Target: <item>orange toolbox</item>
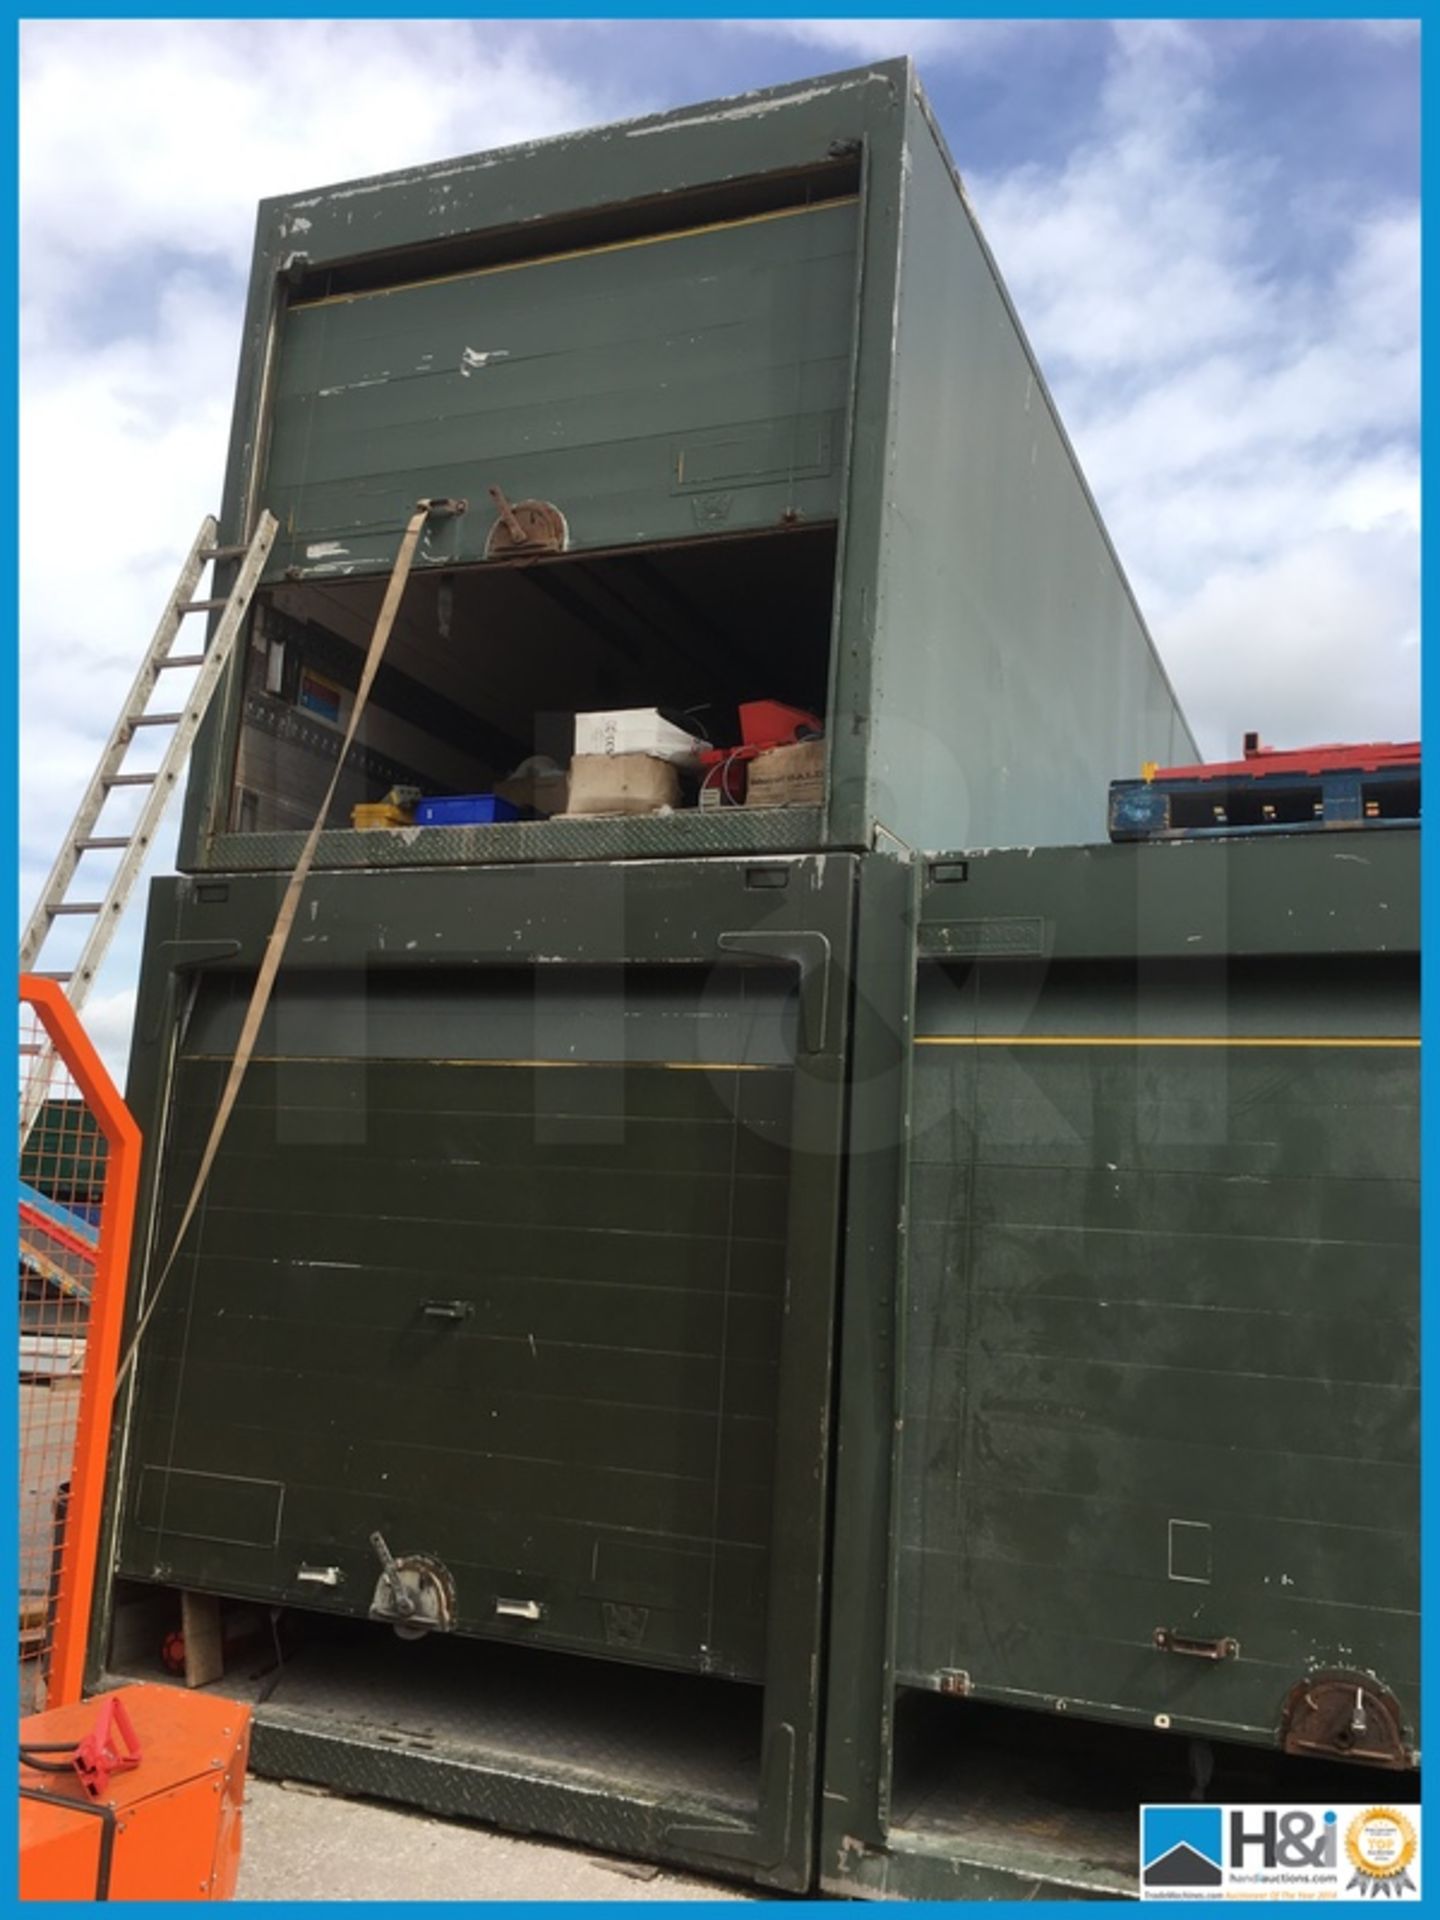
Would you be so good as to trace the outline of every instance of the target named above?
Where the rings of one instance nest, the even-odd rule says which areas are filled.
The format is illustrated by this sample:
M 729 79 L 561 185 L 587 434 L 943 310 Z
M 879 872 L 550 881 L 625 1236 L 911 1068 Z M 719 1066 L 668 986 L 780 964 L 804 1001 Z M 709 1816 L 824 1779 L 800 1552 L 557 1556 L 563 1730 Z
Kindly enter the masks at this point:
M 20 1721 L 19 1892 L 22 1900 L 221 1900 L 233 1897 L 241 1855 L 242 1813 L 250 1728 L 250 1708 L 230 1700 L 137 1683 L 85 1702 L 36 1714 Z

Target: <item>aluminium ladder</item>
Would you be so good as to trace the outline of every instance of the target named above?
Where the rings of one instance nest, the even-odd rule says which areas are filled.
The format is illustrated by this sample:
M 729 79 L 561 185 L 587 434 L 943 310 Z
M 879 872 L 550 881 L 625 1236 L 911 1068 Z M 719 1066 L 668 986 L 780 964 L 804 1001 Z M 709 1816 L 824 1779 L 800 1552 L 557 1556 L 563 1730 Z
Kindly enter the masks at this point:
M 195 736 L 223 676 L 277 534 L 278 523 L 269 512 L 262 512 L 248 546 L 221 547 L 215 517 L 206 516 L 148 647 L 141 666 L 26 928 L 20 945 L 20 972 L 40 971 L 34 964 L 59 917 L 92 917 L 94 923 L 71 970 L 44 976 L 58 981 L 77 1010 L 85 1000 L 126 905 Z M 102 899 L 71 900 L 67 896 L 82 856 L 89 851 L 117 851 L 121 857 Z M 99 817 L 113 791 L 127 786 L 150 788 L 132 828 L 122 834 L 96 834 Z M 182 668 L 199 668 L 188 697 L 179 711 L 150 713 L 146 709 L 164 671 Z M 139 730 L 172 727 L 173 734 L 155 770 L 123 772 L 125 757 Z M 187 615 L 200 612 L 221 614 L 209 643 L 202 652 L 171 654 L 171 648 Z M 228 595 L 195 599 L 194 594 L 206 565 L 238 559 L 241 563 Z
M 193 740 L 223 676 L 278 531 L 275 517 L 262 511 L 248 546 L 219 547 L 217 521 L 205 516 L 111 734 L 21 939 L 19 969 L 57 981 L 77 1011 L 86 999 L 138 877 Z M 70 916 L 93 918 L 94 923 L 71 970 L 46 972 L 34 965 L 58 919 Z M 89 851 L 117 851 L 121 857 L 101 900 L 72 901 L 66 897 L 82 856 Z M 19 1117 L 22 1148 L 45 1102 L 50 1074 L 50 1048 L 32 1043 L 21 1048 L 41 1055 L 28 1070 Z M 121 834 L 97 834 L 101 813 L 115 789 L 149 787 L 133 827 Z M 172 727 L 172 738 L 154 770 L 126 773 L 122 765 L 139 730 Z M 150 713 L 146 710 L 163 672 L 185 668 L 199 668 L 188 697 L 178 711 Z M 170 653 L 185 617 L 196 612 L 221 613 L 208 646 L 198 653 Z M 196 599 L 195 592 L 206 565 L 237 559 L 242 561 L 228 595 Z

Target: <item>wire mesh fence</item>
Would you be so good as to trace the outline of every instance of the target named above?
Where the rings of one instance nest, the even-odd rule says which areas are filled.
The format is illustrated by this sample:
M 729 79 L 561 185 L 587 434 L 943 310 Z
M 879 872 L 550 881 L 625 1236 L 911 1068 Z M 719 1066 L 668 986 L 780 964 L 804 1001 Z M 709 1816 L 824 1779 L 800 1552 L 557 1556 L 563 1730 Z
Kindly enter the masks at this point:
M 79 1699 L 94 1575 L 117 1353 L 138 1177 L 139 1133 L 67 1001 L 54 983 L 26 975 L 19 985 L 19 1623 L 21 1715 Z

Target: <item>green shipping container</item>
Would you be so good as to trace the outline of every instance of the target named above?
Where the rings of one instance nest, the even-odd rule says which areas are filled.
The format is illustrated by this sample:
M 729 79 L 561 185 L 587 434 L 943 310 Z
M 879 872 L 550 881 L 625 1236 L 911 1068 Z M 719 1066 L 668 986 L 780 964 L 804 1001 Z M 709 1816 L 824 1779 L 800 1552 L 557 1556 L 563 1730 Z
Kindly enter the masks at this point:
M 116 1509 L 117 1637 L 142 1649 L 177 1589 L 304 1611 L 306 1644 L 261 1714 L 257 1766 L 800 1887 L 809 1881 L 818 1726 L 831 1369 L 856 861 L 822 856 L 768 862 L 659 863 L 317 876 L 204 1198 L 140 1346 Z M 146 1131 L 148 1237 L 158 1257 L 173 1243 L 276 906 L 273 880 L 157 882 L 129 1095 Z M 387 1607 L 377 1534 L 404 1567 L 437 1568 L 448 1602 L 425 1645 Z
M 268 203 L 262 207 L 223 516 L 228 541 L 272 508 L 282 531 L 245 645 L 193 762 L 178 879 L 153 890 L 129 1093 L 148 1143 L 135 1305 L 154 1300 L 284 882 L 328 779 L 401 526 L 421 496 L 470 502 L 427 534 L 215 1173 L 146 1328 L 121 1412 L 112 1515 L 116 1579 L 98 1618 L 95 1674 L 145 1670 L 184 1592 L 286 1620 L 258 1713 L 259 1768 L 800 1890 L 816 1878 L 822 1703 L 831 1729 L 826 1883 L 882 1891 L 892 1851 L 890 1767 L 917 1705 L 1051 1726 L 1024 1705 L 1272 1739 L 1272 1687 L 1307 1672 L 1258 1600 L 1211 1624 L 1153 1563 L 1155 1525 L 1179 1565 L 1225 1569 L 1244 1524 L 1158 1483 L 1177 1399 L 1148 1380 L 1189 1328 L 1226 1386 L 1235 1446 L 1260 1448 L 1227 1319 L 1200 1316 L 1208 1270 L 1189 1238 L 1230 1203 L 1245 1241 L 1268 1202 L 1228 1169 L 1224 1115 L 1289 1111 L 1258 1056 L 1219 1081 L 1194 1049 L 1144 1065 L 1164 1146 L 1188 1115 L 1208 1164 L 1136 1160 L 1135 1050 L 996 1048 L 1039 1013 L 1073 1041 L 1135 1015 L 1123 974 L 1151 936 L 1123 876 L 1151 872 L 1146 848 L 929 862 L 909 849 L 1100 836 L 1111 776 L 1196 752 L 911 69 L 898 61 L 772 93 Z M 480 791 L 538 752 L 566 761 L 575 712 L 636 705 L 695 712 L 729 741 L 739 703 L 769 697 L 811 710 L 826 727 L 819 803 L 356 833 L 348 809 L 397 782 Z M 1339 1022 L 1329 945 L 1293 945 L 1354 883 L 1313 841 L 1303 914 L 1247 1018 L 1310 1005 L 1274 985 L 1298 953 Z M 1154 956 L 1213 995 L 1185 1001 L 1195 1038 L 1229 1034 L 1224 917 Z M 1112 1289 L 1095 1235 L 1184 1243 L 1169 1294 Z M 1279 846 L 1169 851 L 1177 876 L 1290 872 Z M 1346 914 L 1360 1005 L 1401 946 L 1375 910 Z M 1283 1190 L 1290 1237 L 1321 1232 L 1350 1169 L 1338 1148 L 1306 1192 Z M 1153 1645 L 1153 1632 L 1239 1639 L 1237 1658 L 1201 1666 Z M 1330 1608 L 1350 1578 L 1316 1530 L 1298 1558 Z M 513 550 L 491 488 L 558 538 L 555 551 Z M 1386 1247 L 1400 1190 L 1393 1168 L 1354 1217 Z M 841 1279 L 846 1311 L 838 1505 L 831 1436 Z M 1394 1623 L 1379 1659 L 1409 1725 L 1408 1677 Z M 1288 1297 L 1278 1268 L 1256 1327 L 1282 1344 Z M 1264 1401 L 1277 1422 L 1313 1376 L 1292 1369 Z M 435 1609 L 425 1638 L 397 1610 L 397 1585 Z M 1080 924 L 1096 945 L 1078 960 L 1051 933 Z M 1313 1367 L 1342 1335 L 1301 1327 Z M 919 969 L 910 891 L 923 866 Z M 1405 840 L 1379 835 L 1371 877 Z
M 873 1107 L 857 1141 L 877 1208 L 893 1194 L 905 1229 L 886 1257 L 848 1237 L 823 1880 L 832 1891 L 922 1897 L 1033 1897 L 1037 1891 L 1133 1892 L 1136 1806 L 1206 1787 L 1215 1799 L 1413 1798 L 1418 1741 L 1418 834 L 1384 830 L 987 854 L 923 862 L 908 988 L 892 988 L 894 1149 Z M 1401 1769 L 1369 1782 L 1321 1762 Z
M 261 206 L 222 519 L 223 537 L 243 541 L 264 507 L 282 526 L 249 639 L 194 759 L 179 864 L 187 870 L 280 870 L 292 863 L 321 798 L 400 532 L 418 498 L 463 497 L 466 513 L 431 523 L 318 859 L 326 868 L 1046 842 L 1102 833 L 1109 779 L 1196 756 L 1190 736 L 910 64 L 895 61 L 726 103 L 266 202 Z M 796 806 L 681 806 L 661 817 L 543 819 L 397 835 L 351 831 L 351 808 L 403 781 L 431 793 L 482 793 L 537 754 L 568 762 L 575 712 L 651 706 L 688 714 L 719 745 L 738 742 L 737 705 L 769 698 L 820 718 L 827 734 L 823 796 Z M 493 490 L 551 528 L 557 550 L 514 549 Z
M 463 497 L 467 511 L 428 526 L 230 1134 L 140 1350 L 114 1503 L 120 1588 L 101 1625 L 102 1660 L 131 1665 L 177 1590 L 288 1608 L 310 1640 L 261 1713 L 258 1765 L 800 1888 L 812 1879 L 833 1347 L 849 1058 L 868 1026 L 850 981 L 864 857 L 876 848 L 1100 832 L 1109 777 L 1194 747 L 909 63 L 901 60 L 730 102 L 268 202 L 261 206 L 221 530 L 242 542 L 265 507 L 282 527 L 247 637 L 194 756 L 179 858 L 190 879 L 155 891 L 130 1090 L 149 1142 L 142 1299 L 172 1241 L 281 884 L 325 791 L 399 535 L 418 498 Z M 717 743 L 737 741 L 739 704 L 768 698 L 824 723 L 824 791 L 805 805 L 700 808 L 692 785 L 670 813 L 356 833 L 349 810 L 402 782 L 432 793 L 485 791 L 537 754 L 568 762 L 576 712 L 639 706 L 691 713 Z M 375 1536 L 404 1563 L 433 1565 L 452 1631 L 406 1646 L 369 1617 L 386 1593 Z M 502 499 L 552 550 L 509 544 Z

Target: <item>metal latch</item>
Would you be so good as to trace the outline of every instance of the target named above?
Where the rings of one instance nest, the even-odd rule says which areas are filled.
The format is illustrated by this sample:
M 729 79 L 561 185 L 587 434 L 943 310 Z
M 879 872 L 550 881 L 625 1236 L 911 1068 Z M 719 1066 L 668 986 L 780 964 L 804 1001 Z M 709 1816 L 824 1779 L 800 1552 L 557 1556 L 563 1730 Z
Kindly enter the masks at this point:
M 1169 1629 L 1157 1628 L 1154 1633 L 1154 1644 L 1158 1650 L 1216 1662 L 1239 1657 L 1240 1651 L 1239 1641 L 1229 1636 L 1210 1638 L 1186 1636 Z
M 540 1603 L 534 1600 L 511 1600 L 498 1598 L 495 1602 L 495 1613 L 501 1616 L 535 1622 L 543 1617 L 543 1609 Z

